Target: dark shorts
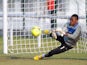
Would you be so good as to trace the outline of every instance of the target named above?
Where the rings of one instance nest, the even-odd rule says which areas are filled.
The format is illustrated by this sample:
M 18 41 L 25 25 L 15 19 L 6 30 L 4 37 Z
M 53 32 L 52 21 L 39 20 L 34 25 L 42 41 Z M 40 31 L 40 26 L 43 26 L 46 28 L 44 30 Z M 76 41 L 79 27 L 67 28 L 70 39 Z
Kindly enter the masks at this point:
M 65 46 L 71 48 L 72 48 L 72 47 L 66 44 L 64 40 L 64 35 L 63 37 L 59 35 L 57 35 L 57 39 L 55 39 L 61 43 L 61 46 Z M 50 35 L 52 38 L 52 33 Z

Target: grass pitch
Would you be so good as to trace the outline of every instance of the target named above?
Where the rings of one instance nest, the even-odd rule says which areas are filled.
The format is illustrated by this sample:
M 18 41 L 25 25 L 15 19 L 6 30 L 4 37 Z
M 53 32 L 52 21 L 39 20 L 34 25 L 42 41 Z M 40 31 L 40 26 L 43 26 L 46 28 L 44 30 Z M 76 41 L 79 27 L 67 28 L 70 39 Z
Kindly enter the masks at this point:
M 58 55 L 56 55 L 52 57 L 44 59 L 39 61 L 35 61 L 33 60 L 33 56 L 36 56 L 33 54 L 34 55 L 30 54 L 26 54 L 12 55 L 4 55 L 2 51 L 3 49 L 3 44 L 2 40 L 3 40 L 1 36 L 0 38 L 0 65 L 47 65 L 45 64 L 50 65 L 87 65 L 87 53 L 79 53 L 75 54 L 77 53 L 73 53 L 69 52 L 71 53 L 67 52 L 63 53 Z

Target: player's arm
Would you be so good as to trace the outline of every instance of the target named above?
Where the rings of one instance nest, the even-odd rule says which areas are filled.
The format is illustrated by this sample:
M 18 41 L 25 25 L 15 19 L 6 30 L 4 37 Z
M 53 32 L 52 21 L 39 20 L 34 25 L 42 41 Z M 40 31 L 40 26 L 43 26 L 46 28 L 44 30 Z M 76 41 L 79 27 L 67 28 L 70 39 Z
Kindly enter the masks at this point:
M 73 34 L 66 33 L 67 36 L 72 39 L 75 39 L 80 35 L 81 31 L 81 27 L 79 25 L 76 30 Z
M 67 25 L 69 23 L 67 23 L 65 24 L 64 24 L 63 28 L 58 28 L 54 31 L 59 32 L 64 35 L 65 35 L 65 34 L 67 31 Z

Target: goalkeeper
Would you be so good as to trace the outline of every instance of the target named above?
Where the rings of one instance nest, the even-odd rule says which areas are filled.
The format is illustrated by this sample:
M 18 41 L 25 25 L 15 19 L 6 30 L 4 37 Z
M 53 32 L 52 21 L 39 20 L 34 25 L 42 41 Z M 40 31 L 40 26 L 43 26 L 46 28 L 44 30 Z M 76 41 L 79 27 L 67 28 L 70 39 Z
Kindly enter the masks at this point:
M 38 56 L 38 59 L 42 59 L 46 57 L 50 57 L 56 54 L 60 54 L 61 53 L 69 50 L 76 46 L 76 42 L 79 40 L 81 33 L 81 28 L 79 24 L 78 25 L 78 20 L 79 18 L 77 14 L 73 14 L 70 19 L 70 20 L 71 21 L 64 25 L 64 29 L 63 27 L 64 32 L 60 30 L 57 29 L 52 31 L 52 34 L 51 32 L 50 36 L 60 42 L 62 44 L 60 46 L 52 50 L 46 54 L 41 54 L 43 55 Z M 64 35 L 60 35 L 59 32 L 63 34 Z

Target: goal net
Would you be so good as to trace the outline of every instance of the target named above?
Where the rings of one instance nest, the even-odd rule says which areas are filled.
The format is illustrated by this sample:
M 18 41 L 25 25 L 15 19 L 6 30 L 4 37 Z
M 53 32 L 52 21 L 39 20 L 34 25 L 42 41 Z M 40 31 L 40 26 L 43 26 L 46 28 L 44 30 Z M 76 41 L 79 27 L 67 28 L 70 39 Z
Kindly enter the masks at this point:
M 37 26 L 39 26 L 43 32 L 43 30 L 49 30 L 54 29 L 58 27 L 63 27 L 63 25 L 67 22 L 69 22 L 69 19 L 72 14 L 78 14 L 80 18 L 79 23 L 81 24 L 82 28 L 82 33 L 81 38 L 77 44 L 76 48 L 75 48 L 69 52 L 73 51 L 75 53 L 86 53 L 87 51 L 87 42 L 86 37 L 87 39 L 86 23 L 85 6 L 85 0 L 79 0 L 81 1 L 77 0 L 3 0 L 3 24 L 4 24 L 3 28 L 4 32 L 3 31 L 4 37 L 4 53 L 7 54 L 12 54 L 29 53 L 45 53 L 52 49 L 53 49 L 59 46 L 60 44 L 59 42 L 51 38 L 50 36 L 43 33 L 38 37 L 34 37 L 31 33 L 31 31 L 32 27 Z

